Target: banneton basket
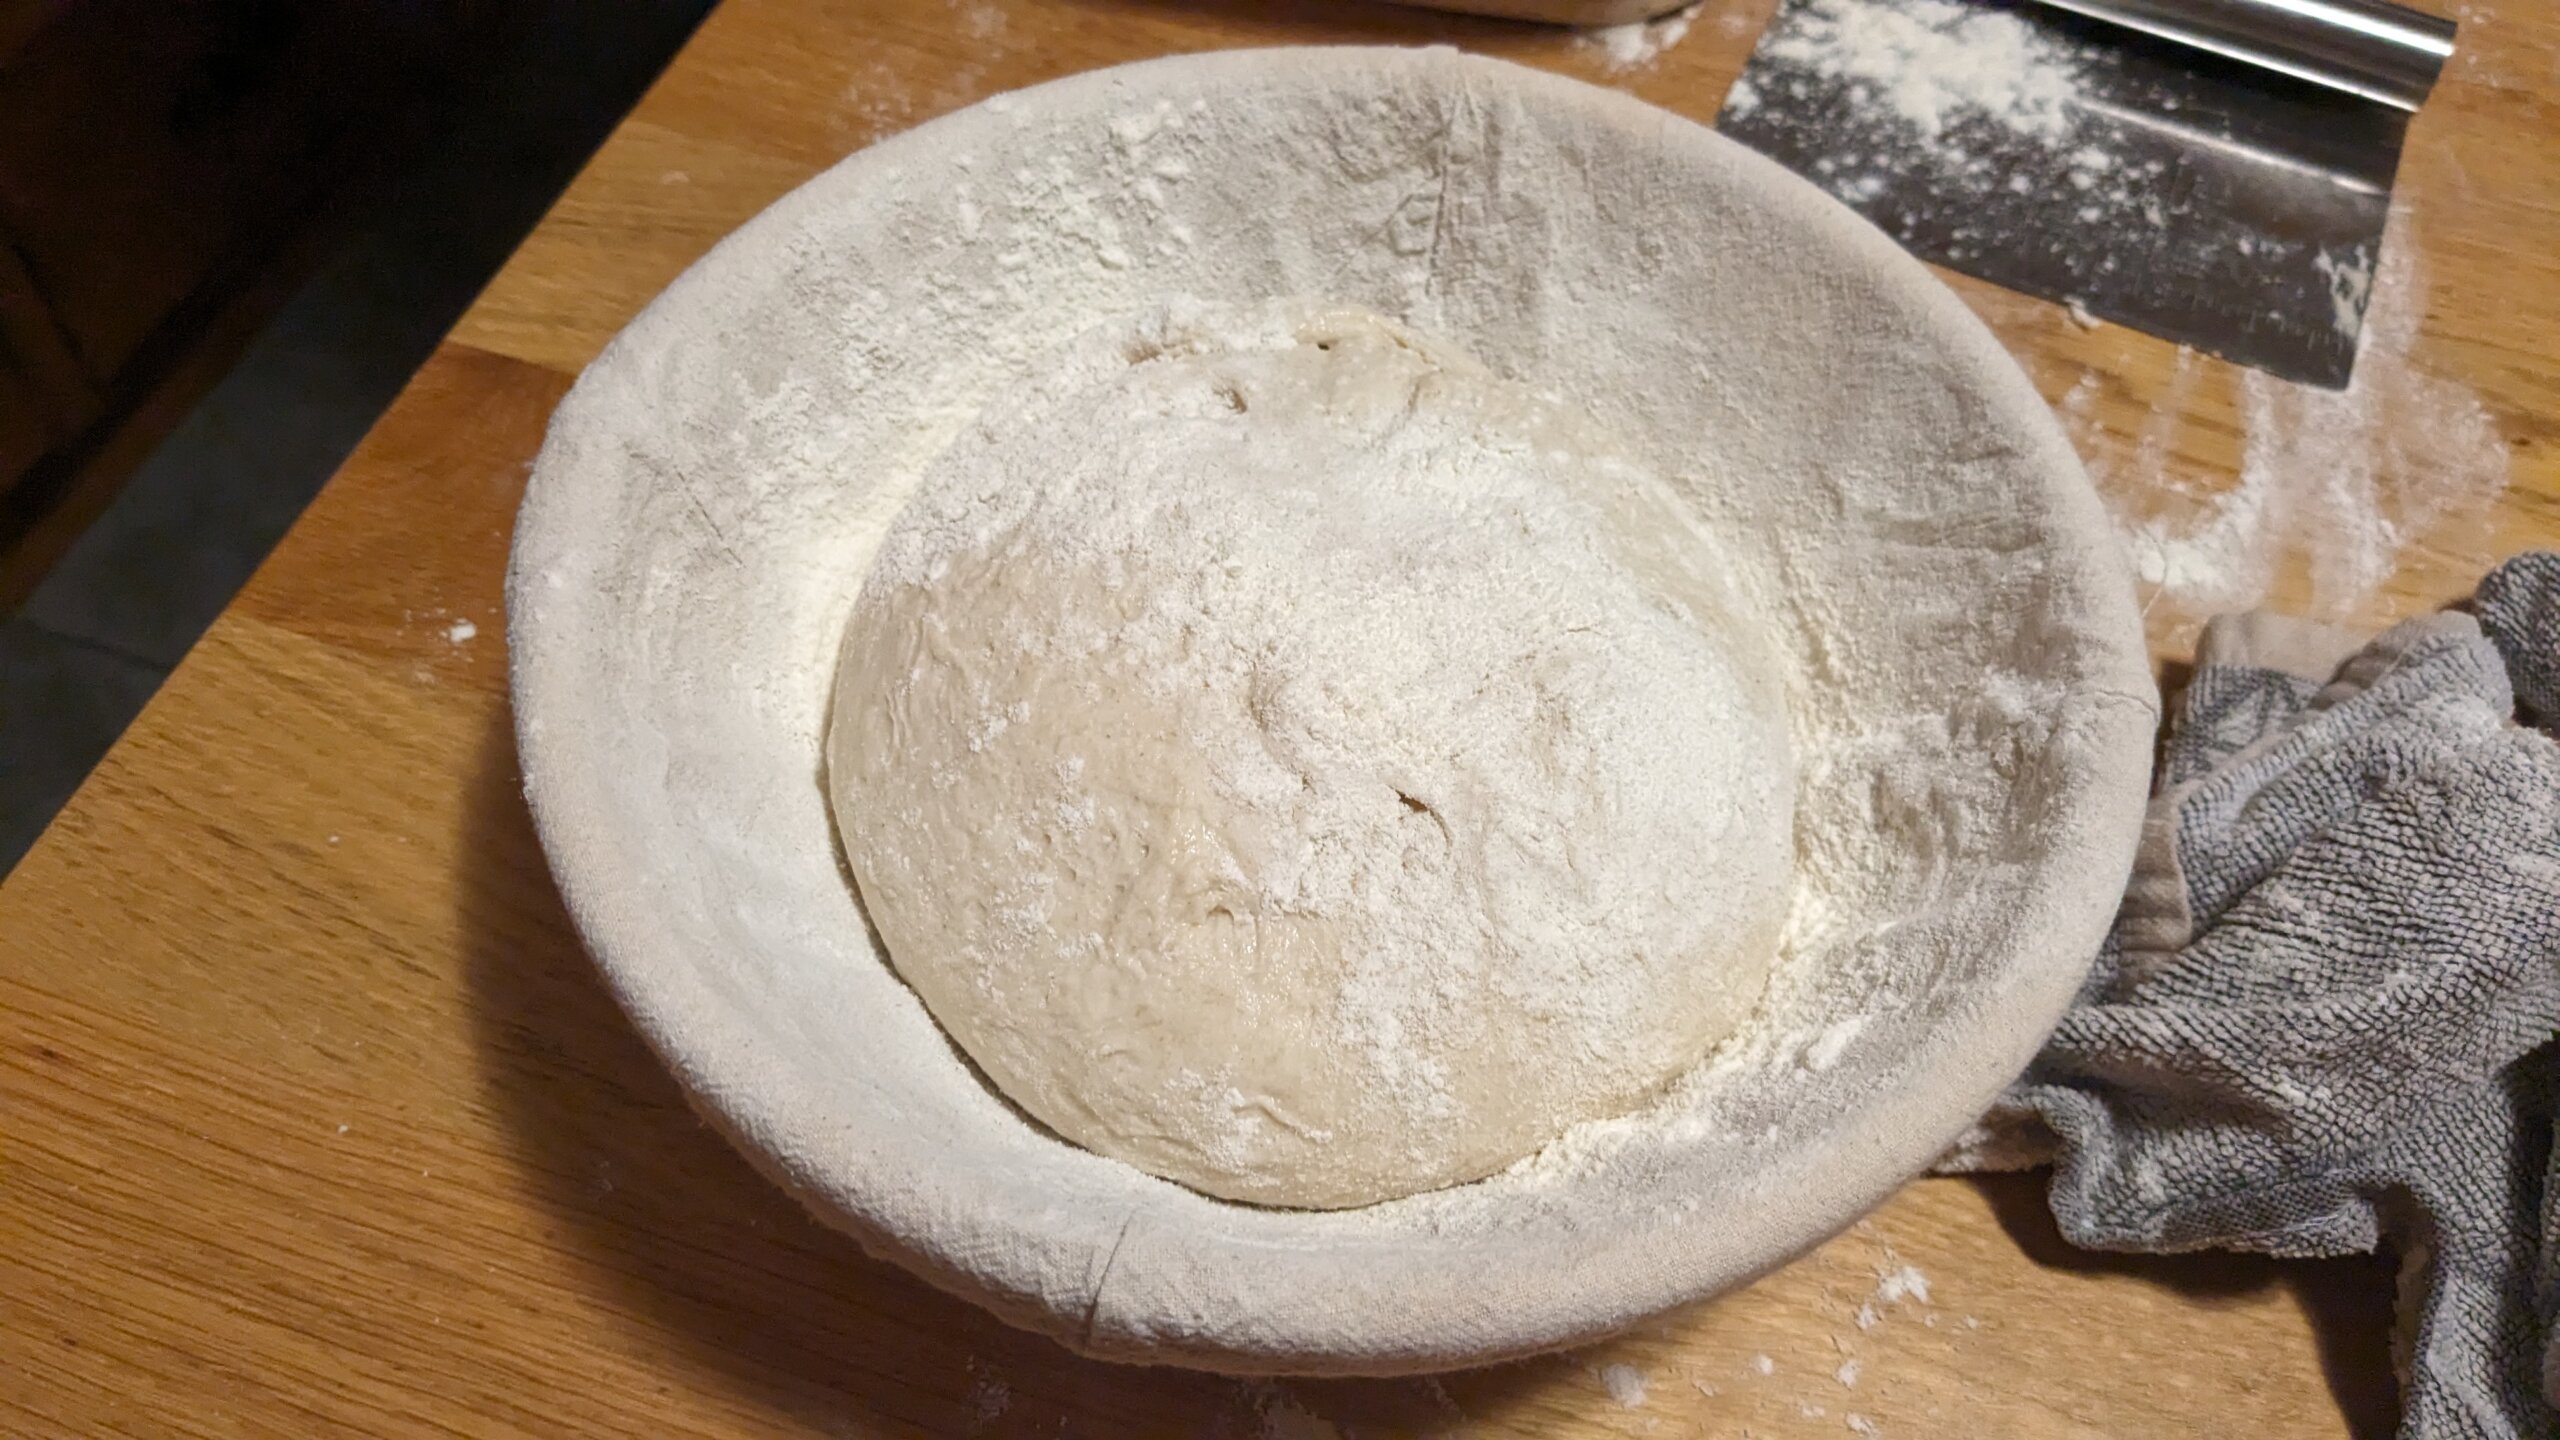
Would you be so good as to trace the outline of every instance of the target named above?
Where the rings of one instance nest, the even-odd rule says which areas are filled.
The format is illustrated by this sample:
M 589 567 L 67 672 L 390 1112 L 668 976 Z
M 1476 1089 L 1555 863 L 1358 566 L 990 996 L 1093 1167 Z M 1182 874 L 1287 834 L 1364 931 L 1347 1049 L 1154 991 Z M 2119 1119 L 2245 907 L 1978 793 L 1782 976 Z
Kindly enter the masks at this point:
M 2156 705 L 2128 576 L 2090 484 L 2036 392 L 1977 320 L 1912 258 L 1813 187 L 1698 125 L 1611 91 L 1452 51 L 1321 48 L 1230 52 L 1131 64 L 997 97 L 858 153 L 743 226 L 670 287 L 592 364 L 555 416 L 519 518 L 508 591 L 514 695 L 528 795 L 569 908 L 619 998 L 701 1107 L 765 1170 L 874 1253 L 1087 1354 L 1237 1371 L 1390 1374 L 1478 1363 L 1583 1341 L 1752 1278 L 1828 1237 L 1925 1166 L 2024 1065 L 2072 995 L 2119 896 L 2137 837 Z M 1292 1213 L 1220 1203 L 1068 1144 L 1021 1118 L 967 1066 L 871 940 L 830 826 L 819 749 L 839 635 L 872 548 L 924 465 L 992 392 L 1079 331 L 1173 295 L 1341 299 L 1397 316 L 1597 415 L 1668 479 L 1735 555 L 1737 586 L 1792 668 L 1801 887 L 1773 995 L 1746 1033 L 1641 1114 L 1581 1127 L 1514 1169 L 1476 1184 L 1352 1212 Z

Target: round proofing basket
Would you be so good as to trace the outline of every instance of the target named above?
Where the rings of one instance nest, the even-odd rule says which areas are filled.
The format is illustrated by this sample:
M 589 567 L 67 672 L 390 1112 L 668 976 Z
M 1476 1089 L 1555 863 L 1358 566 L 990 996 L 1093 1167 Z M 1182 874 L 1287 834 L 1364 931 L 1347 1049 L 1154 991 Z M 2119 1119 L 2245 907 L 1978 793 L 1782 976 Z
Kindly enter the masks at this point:
M 1927 1164 L 2023 1066 L 2068 1001 L 2119 897 L 2140 820 L 2155 705 L 2129 582 L 2095 496 L 2044 405 L 1982 326 L 1910 257 L 1815 189 L 1701 127 L 1616 93 L 1456 52 L 1343 48 L 1234 52 L 1127 65 L 992 99 L 853 156 L 740 229 L 667 290 L 590 367 L 555 416 L 520 516 L 508 591 L 515 702 L 528 795 L 569 908 L 619 998 L 701 1107 L 757 1164 L 874 1253 L 1088 1354 L 1249 1372 L 1398 1373 L 1478 1363 L 1581 1341 L 1748 1279 L 1829 1236 Z M 1802 886 L 1778 983 L 1750 1033 L 1644 1114 L 1581 1129 L 1533 1161 L 1475 1185 L 1347 1213 L 1276 1212 L 1217 1202 L 1071 1146 L 1022 1119 L 968 1068 L 875 947 L 840 859 L 818 768 L 827 692 L 843 624 L 872 547 L 925 464 L 998 388 L 1095 323 L 1181 293 L 1219 301 L 1305 295 L 1369 305 L 1587 407 L 1666 477 L 1734 553 L 1738 584 L 1793 669 Z

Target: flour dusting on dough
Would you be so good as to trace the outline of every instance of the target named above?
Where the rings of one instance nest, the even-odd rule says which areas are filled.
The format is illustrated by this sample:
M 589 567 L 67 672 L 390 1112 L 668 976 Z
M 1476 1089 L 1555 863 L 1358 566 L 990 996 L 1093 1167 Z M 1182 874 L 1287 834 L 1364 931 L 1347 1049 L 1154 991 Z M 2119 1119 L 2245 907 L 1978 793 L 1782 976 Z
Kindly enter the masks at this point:
M 1792 760 L 1775 656 L 1733 625 L 1712 542 L 1587 419 L 1499 381 L 1462 353 L 1361 311 L 1288 301 L 1243 309 L 1185 306 L 1089 338 L 955 442 L 882 545 L 848 641 L 829 768 L 850 859 L 892 958 L 954 1036 L 1015 1101 L 1079 1143 L 1227 1198 L 1327 1208 L 1403 1197 L 1507 1166 L 1577 1121 L 1617 1116 L 1688 1071 L 1758 1005 L 1789 905 Z

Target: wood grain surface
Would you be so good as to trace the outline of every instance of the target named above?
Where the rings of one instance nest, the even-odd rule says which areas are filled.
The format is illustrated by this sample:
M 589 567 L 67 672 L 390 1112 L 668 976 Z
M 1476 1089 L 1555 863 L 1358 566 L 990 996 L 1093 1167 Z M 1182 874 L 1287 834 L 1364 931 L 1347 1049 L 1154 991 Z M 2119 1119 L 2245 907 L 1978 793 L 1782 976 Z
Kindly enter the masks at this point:
M 1739 66 L 1770 0 L 1719 0 L 1651 67 L 1609 76 L 1595 47 L 1534 27 L 1356 4 L 1089 0 L 729 0 L 584 173 L 0 893 L 0 1435 L 1604 1436 L 2325 1437 L 2390 1433 L 2390 1262 L 2089 1256 L 2060 1243 L 2034 1177 L 1918 1181 L 1846 1235 L 1753 1286 L 1588 1351 L 1427 1381 L 1259 1383 L 1083 1362 L 927 1289 L 810 1222 L 699 1123 L 592 975 L 550 884 L 521 801 L 505 703 L 500 584 L 512 512 L 548 413 L 579 367 L 654 293 L 723 233 L 852 148 L 993 91 L 1131 57 L 1219 46 L 1337 40 L 1448 41 L 1611 83 L 1704 119 Z M 2467 12 L 2462 57 L 2415 130 L 2403 182 L 2425 300 L 2418 338 L 2367 371 L 2425 379 L 2445 405 L 2476 402 L 2508 453 L 2504 493 L 2395 539 L 2389 581 L 2370 597 L 2324 593 L 2290 560 L 2277 595 L 2376 623 L 2459 596 L 2496 555 L 2560 541 L 2560 146 L 2560 3 L 2508 0 Z M 2113 504 L 2205 503 L 2236 483 L 2265 397 L 2213 361 L 1958 280 L 2072 422 Z M 2179 653 L 2195 618 L 2167 602 L 2152 611 L 2162 655 Z

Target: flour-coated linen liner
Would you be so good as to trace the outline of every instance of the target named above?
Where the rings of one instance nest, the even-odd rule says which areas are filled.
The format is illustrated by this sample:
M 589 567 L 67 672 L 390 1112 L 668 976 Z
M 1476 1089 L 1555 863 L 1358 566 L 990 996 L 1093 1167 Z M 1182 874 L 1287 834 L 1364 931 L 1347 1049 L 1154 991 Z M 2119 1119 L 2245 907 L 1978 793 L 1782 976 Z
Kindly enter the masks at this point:
M 520 748 L 535 818 L 572 913 L 622 1002 L 702 1107 L 763 1168 L 872 1251 L 1087 1354 L 1252 1372 L 1401 1373 L 1486 1361 L 1577 1342 L 1753 1277 L 1835 1232 L 1925 1165 L 2018 1073 L 2068 1001 L 2121 893 L 2142 811 L 2155 706 L 2128 578 L 2096 498 L 2044 405 L 1982 326 L 1912 259 L 1812 187 L 1700 126 L 1612 92 L 1456 52 L 1342 48 L 1232 52 L 1131 64 L 995 98 L 857 154 L 773 206 L 683 275 L 592 364 L 555 416 L 520 517 L 508 593 Z M 818 770 L 828 678 L 869 550 L 925 462 L 1003 380 L 1101 319 L 1182 292 L 1217 299 L 1324 296 L 1396 314 L 1594 412 L 1674 484 L 1736 553 L 1741 588 L 1794 665 L 1802 881 L 1781 981 L 1749 1036 L 1639 1116 L 1583 1127 L 1518 1168 L 1478 1184 L 1352 1212 L 1286 1213 L 1219 1203 L 1065 1144 L 1025 1121 L 976 1078 L 873 946 L 840 863 Z

